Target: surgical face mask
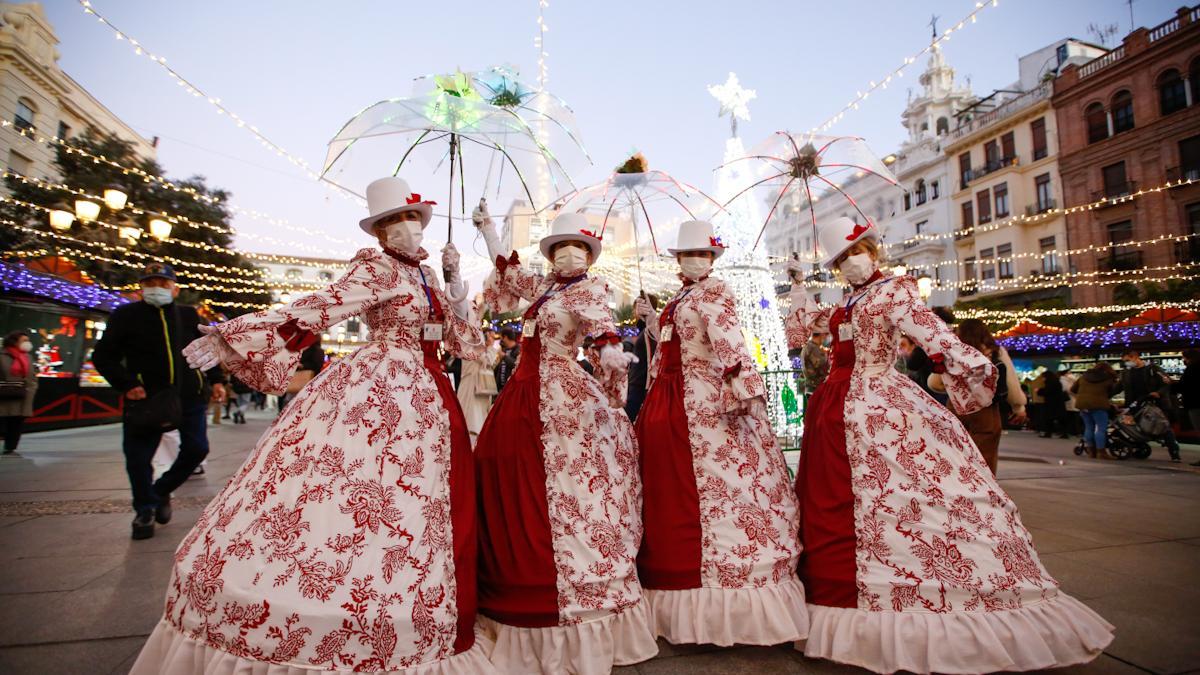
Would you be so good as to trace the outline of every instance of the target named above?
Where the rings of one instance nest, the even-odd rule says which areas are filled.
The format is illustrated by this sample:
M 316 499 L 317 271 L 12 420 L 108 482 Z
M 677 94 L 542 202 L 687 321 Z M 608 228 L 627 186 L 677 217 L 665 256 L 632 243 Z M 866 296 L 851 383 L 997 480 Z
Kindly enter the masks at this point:
M 173 301 L 173 294 L 171 289 L 160 287 L 147 287 L 142 289 L 142 296 L 144 301 L 156 307 L 163 307 L 169 304 Z
M 20 351 L 25 352 L 31 352 L 33 348 L 31 341 L 22 341 L 18 347 Z
M 554 254 L 554 267 L 557 272 L 563 274 L 572 274 L 584 269 L 587 267 L 587 252 L 580 248 L 575 246 L 561 246 Z
M 385 242 L 388 247 L 405 254 L 415 255 L 420 248 L 423 238 L 423 229 L 420 221 L 402 221 L 397 223 L 389 224 L 385 230 L 386 237 Z
M 712 262 L 706 258 L 689 256 L 680 258 L 679 263 L 682 274 L 689 279 L 695 281 L 700 279 L 711 270 Z
M 866 282 L 876 269 L 876 263 L 869 254 L 862 253 L 847 257 L 839 266 L 841 273 L 850 284 L 857 286 Z

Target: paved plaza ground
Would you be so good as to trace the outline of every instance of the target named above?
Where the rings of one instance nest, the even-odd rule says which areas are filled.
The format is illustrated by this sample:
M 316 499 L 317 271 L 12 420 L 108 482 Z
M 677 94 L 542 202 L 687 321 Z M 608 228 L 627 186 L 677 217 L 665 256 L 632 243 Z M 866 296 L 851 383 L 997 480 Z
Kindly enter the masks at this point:
M 0 674 L 125 674 L 161 613 L 172 553 L 204 505 L 241 463 L 270 420 L 260 412 L 244 426 L 222 425 L 210 429 L 212 446 L 207 475 L 194 478 L 176 493 L 175 519 L 150 541 L 129 540 L 128 492 L 119 445 L 120 428 L 112 426 L 31 434 L 21 441 L 20 456 L 0 459 Z M 1117 639 L 1095 663 L 1061 673 L 1200 673 L 1200 469 L 1169 463 L 1164 449 L 1147 461 L 1103 462 L 1077 458 L 1071 452 L 1074 441 L 1041 439 L 1030 433 L 1009 433 L 1001 445 L 1000 481 L 1018 505 L 1046 566 L 1068 592 L 1084 601 L 1117 627 Z M 662 642 L 658 658 L 617 672 L 628 674 L 861 673 L 865 671 L 807 659 L 788 647 L 752 648 L 673 647 Z M 1200 447 L 1184 446 L 1185 463 L 1200 459 Z

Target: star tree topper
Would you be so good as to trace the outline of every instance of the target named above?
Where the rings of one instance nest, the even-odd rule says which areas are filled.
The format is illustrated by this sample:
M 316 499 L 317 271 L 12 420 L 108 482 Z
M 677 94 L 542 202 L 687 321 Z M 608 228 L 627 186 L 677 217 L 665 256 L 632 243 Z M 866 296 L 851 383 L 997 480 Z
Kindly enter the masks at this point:
M 735 73 L 730 72 L 726 82 L 720 85 L 708 85 L 707 90 L 720 104 L 719 116 L 730 116 L 732 136 L 737 136 L 737 119 L 750 120 L 750 116 L 747 104 L 757 96 L 756 91 L 742 88 Z

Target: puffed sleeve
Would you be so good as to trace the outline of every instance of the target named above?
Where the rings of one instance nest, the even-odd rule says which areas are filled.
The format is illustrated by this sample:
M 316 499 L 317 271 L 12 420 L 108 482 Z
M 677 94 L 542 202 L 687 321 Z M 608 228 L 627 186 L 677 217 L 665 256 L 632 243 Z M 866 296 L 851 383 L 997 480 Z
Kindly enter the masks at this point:
M 704 322 L 704 328 L 714 354 L 722 368 L 723 379 L 721 408 L 722 412 L 732 412 L 739 408 L 739 402 L 766 395 L 765 385 L 749 353 L 736 311 L 733 295 L 723 281 L 714 281 L 708 286 L 697 300 L 696 307 Z
M 596 345 L 602 349 L 606 346 L 613 345 L 620 349 L 621 340 L 608 304 L 609 290 L 606 282 L 599 278 L 592 277 L 572 287 L 571 306 L 579 321 L 582 335 L 591 335 Z M 628 391 L 628 367 L 612 370 L 599 366 L 596 372 L 597 378 L 612 408 L 624 408 Z
M 485 281 L 483 291 L 485 301 L 494 311 L 503 313 L 515 311 L 522 300 L 531 301 L 537 296 L 537 292 L 543 281 L 543 276 L 529 271 L 522 265 L 515 250 L 508 259 L 497 257 L 494 270 Z
M 935 365 L 934 371 L 940 374 L 953 408 L 962 415 L 976 412 L 991 403 L 996 389 L 998 371 L 988 358 L 977 350 L 963 343 L 947 325 L 930 310 L 920 298 L 915 279 L 905 276 L 886 282 L 881 292 L 881 300 L 888 319 L 904 334 L 925 350 Z
M 810 339 L 813 333 L 819 332 L 828 333 L 828 325 L 832 312 L 831 308 L 819 308 L 801 289 L 793 291 L 791 296 L 792 304 L 791 310 L 785 319 L 785 336 L 789 349 L 795 349 L 802 348 Z
M 254 389 L 270 393 L 283 392 L 296 369 L 302 352 L 317 341 L 316 333 L 353 316 L 400 293 L 398 272 L 377 249 L 362 249 L 353 258 L 346 273 L 326 288 L 298 298 L 281 307 L 241 316 L 218 325 L 217 330 L 229 355 L 225 362 L 235 376 Z
M 445 317 L 443 323 L 443 348 L 461 358 L 473 360 L 479 360 L 483 358 L 485 350 L 480 322 L 475 307 L 471 304 L 467 317 L 460 317 L 449 307 L 451 306 L 439 279 L 439 274 L 427 265 L 422 265 L 426 281 L 438 302 Z

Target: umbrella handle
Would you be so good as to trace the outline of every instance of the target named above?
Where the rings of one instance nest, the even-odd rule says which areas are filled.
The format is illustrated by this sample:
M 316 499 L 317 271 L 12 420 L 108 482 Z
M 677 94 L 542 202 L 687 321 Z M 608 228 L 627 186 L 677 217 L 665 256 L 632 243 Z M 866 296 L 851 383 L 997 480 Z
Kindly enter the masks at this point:
M 450 133 L 450 145 L 449 160 L 450 168 L 449 175 L 450 177 L 447 210 L 447 243 L 452 242 L 453 215 L 453 196 L 454 192 L 453 187 L 455 172 L 455 155 L 458 151 L 458 142 L 456 134 Z M 447 268 L 443 267 L 443 276 L 444 280 L 448 285 L 451 280 L 451 271 Z

